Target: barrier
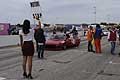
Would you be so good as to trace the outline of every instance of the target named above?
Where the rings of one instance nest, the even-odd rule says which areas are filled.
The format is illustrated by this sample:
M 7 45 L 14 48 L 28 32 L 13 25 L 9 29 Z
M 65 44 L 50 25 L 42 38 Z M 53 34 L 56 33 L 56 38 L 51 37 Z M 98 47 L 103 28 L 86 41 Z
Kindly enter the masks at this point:
M 20 41 L 19 35 L 3 35 L 5 36 L 0 36 L 0 48 L 10 46 L 14 46 L 19 45 Z

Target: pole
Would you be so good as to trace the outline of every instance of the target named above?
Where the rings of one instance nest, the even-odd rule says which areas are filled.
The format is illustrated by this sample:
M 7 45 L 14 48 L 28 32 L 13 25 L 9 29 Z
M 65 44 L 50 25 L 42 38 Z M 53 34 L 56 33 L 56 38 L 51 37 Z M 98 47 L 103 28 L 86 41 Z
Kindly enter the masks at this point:
M 96 24 L 96 7 L 94 7 L 94 21 Z
M 110 14 L 108 14 L 107 17 L 107 21 L 109 24 L 110 20 Z
M 96 20 L 97 15 L 96 8 L 96 0 L 94 0 L 94 7 L 93 5 L 94 13 L 94 21 L 96 24 L 97 18 Z

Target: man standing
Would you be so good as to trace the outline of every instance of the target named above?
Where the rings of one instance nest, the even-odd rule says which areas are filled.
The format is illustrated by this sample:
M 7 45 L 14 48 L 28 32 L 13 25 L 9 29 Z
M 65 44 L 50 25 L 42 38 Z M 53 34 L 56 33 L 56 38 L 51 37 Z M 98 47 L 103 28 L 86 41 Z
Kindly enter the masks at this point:
M 40 28 L 36 30 L 34 35 L 37 45 L 38 58 L 39 58 L 43 59 L 44 57 L 44 52 L 45 44 L 46 38 L 45 40 L 44 30 L 40 27 L 39 27 Z M 41 26 L 41 22 L 39 20 L 39 26 L 40 26 Z
M 97 23 L 96 28 L 94 32 L 94 36 L 95 46 L 96 53 L 101 53 L 101 40 L 103 33 L 101 28 L 99 24 L 98 25 Z
M 111 45 L 111 54 L 114 55 L 116 54 L 114 53 L 115 51 L 116 42 L 117 38 L 117 32 L 115 28 L 113 27 L 112 27 L 108 34 L 108 41 L 110 41 Z
M 78 30 L 77 32 L 76 27 L 74 27 L 72 31 L 70 33 L 74 34 L 73 35 L 73 37 L 75 40 L 78 36 Z

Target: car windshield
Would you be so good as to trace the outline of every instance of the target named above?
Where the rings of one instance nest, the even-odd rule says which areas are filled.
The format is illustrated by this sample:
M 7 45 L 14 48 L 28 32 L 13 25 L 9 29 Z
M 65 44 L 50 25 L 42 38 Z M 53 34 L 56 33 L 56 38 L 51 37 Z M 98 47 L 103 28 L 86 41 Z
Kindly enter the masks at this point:
M 65 39 L 65 36 L 63 35 L 51 35 L 50 39 L 57 39 L 61 40 Z

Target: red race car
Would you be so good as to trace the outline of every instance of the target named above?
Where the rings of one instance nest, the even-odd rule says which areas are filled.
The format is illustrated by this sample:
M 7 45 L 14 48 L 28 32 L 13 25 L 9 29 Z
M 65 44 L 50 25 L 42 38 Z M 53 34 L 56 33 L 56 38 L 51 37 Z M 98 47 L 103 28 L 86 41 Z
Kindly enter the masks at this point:
M 47 50 L 48 49 L 52 50 L 50 49 L 55 50 L 63 50 L 61 49 L 65 50 L 67 48 L 74 47 L 78 47 L 80 43 L 80 38 L 73 39 L 70 35 L 69 37 L 69 34 L 65 35 L 56 34 L 56 35 L 49 36 L 51 37 L 46 41 L 46 46 L 45 44 Z

